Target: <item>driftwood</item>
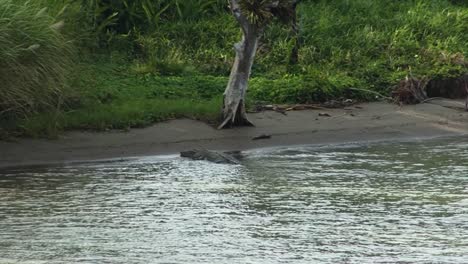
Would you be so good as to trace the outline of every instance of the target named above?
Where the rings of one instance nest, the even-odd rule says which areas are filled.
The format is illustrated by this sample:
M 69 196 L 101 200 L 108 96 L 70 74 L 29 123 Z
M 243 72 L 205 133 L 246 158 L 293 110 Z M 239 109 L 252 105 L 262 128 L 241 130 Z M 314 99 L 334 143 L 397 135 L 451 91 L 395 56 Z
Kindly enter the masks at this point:
M 323 107 L 318 105 L 308 104 L 304 104 L 286 105 L 288 104 L 275 105 L 269 104 L 271 105 L 256 105 L 253 110 L 249 112 L 256 113 L 264 111 L 273 111 L 286 115 L 286 112 L 291 111 L 295 111 L 311 109 L 315 110 L 324 109 L 326 109 Z
M 252 140 L 258 140 L 267 139 L 271 139 L 272 136 L 268 134 L 263 134 L 252 138 Z

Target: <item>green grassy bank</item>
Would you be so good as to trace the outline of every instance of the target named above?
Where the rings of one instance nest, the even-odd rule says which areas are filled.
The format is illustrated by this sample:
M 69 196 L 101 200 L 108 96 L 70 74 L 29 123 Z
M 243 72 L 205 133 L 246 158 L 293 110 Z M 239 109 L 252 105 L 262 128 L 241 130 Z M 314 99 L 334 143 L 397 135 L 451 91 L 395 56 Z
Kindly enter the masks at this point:
M 240 32 L 234 20 L 226 10 L 224 1 L 179 1 L 175 0 L 147 1 L 130 1 L 126 8 L 123 1 L 111 1 L 107 6 L 101 1 L 53 1 L 43 0 L 32 7 L 32 2 L 21 3 L 5 0 L 0 0 L 0 79 L 9 86 L 2 86 L 0 102 L 0 133 L 34 136 L 49 136 L 68 129 L 125 129 L 145 126 L 168 119 L 186 117 L 214 121 L 219 114 L 222 94 L 233 59 L 232 45 L 240 39 Z M 406 0 L 398 1 L 383 0 L 325 1 L 303 1 L 299 7 L 300 45 L 298 64 L 291 65 L 289 57 L 295 41 L 288 26 L 274 23 L 263 36 L 254 68 L 248 94 L 249 102 L 295 103 L 318 102 L 341 97 L 371 100 L 369 93 L 356 92 L 355 88 L 389 94 L 393 86 L 408 75 L 436 79 L 456 77 L 468 72 L 468 4 L 464 1 L 435 0 L 431 1 Z M 25 99 L 15 105 L 14 98 L 21 93 L 27 94 Z M 34 27 L 26 23 L 32 17 L 42 23 L 33 22 Z M 4 70 L 18 69 L 16 75 Z M 11 54 L 5 58 L 5 49 Z M 29 13 L 20 11 L 26 7 Z

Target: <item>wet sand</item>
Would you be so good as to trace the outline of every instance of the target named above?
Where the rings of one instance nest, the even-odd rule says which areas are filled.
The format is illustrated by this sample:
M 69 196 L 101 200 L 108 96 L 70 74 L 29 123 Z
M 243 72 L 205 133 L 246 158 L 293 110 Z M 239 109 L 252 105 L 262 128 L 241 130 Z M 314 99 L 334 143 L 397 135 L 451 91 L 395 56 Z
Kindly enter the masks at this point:
M 156 155 L 175 154 L 181 151 L 196 148 L 203 148 L 221 150 L 243 150 L 266 147 L 317 144 L 332 144 L 354 142 L 409 140 L 416 138 L 427 138 L 464 135 L 468 134 L 468 113 L 463 110 L 464 105 L 461 101 L 447 100 L 434 100 L 429 103 L 417 105 L 401 106 L 385 103 L 366 103 L 339 109 L 292 111 L 285 114 L 269 111 L 248 115 L 256 126 L 223 130 L 218 130 L 202 122 L 185 119 L 176 120 L 160 123 L 144 129 L 134 129 L 128 132 L 116 131 L 95 133 L 91 132 L 68 132 L 56 140 L 32 139 L 19 139 L 13 142 L 0 142 L 0 168 L 29 165 L 38 165 Z M 270 139 L 252 140 L 252 138 L 264 134 L 272 135 Z

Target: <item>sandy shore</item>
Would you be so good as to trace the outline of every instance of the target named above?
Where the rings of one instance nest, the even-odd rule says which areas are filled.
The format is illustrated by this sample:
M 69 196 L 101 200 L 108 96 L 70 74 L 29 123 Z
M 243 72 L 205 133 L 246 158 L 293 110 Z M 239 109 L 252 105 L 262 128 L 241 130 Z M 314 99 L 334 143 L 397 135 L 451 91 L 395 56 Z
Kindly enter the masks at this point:
M 337 143 L 404 139 L 462 135 L 468 134 L 468 113 L 462 110 L 463 104 L 459 101 L 437 100 L 426 104 L 398 107 L 400 106 L 384 103 L 370 103 L 353 106 L 343 109 L 311 110 L 289 112 L 285 115 L 270 111 L 249 115 L 257 127 L 232 129 L 219 131 L 204 123 L 185 119 L 161 123 L 145 129 L 135 129 L 128 132 L 117 131 L 100 133 L 80 132 L 67 133 L 57 140 L 20 139 L 14 142 L 0 142 L 0 167 L 60 163 L 152 155 L 173 154 L 192 148 L 201 148 L 224 150 L 243 150 L 262 147 Z M 272 135 L 271 139 L 253 141 L 252 138 L 262 134 Z M 324 113 L 331 116 L 319 116 Z

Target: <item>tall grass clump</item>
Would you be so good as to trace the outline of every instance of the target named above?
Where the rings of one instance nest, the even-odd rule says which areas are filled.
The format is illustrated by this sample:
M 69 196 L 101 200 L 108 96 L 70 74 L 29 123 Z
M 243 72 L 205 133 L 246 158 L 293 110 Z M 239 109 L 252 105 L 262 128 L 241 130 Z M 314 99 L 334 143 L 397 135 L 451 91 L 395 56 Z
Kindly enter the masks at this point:
M 71 46 L 60 32 L 63 23 L 50 16 L 45 8 L 41 8 L 32 1 L 0 0 L 0 118 L 10 117 L 17 118 L 23 118 L 33 113 L 56 107 L 59 103 L 65 87 L 70 63 Z

